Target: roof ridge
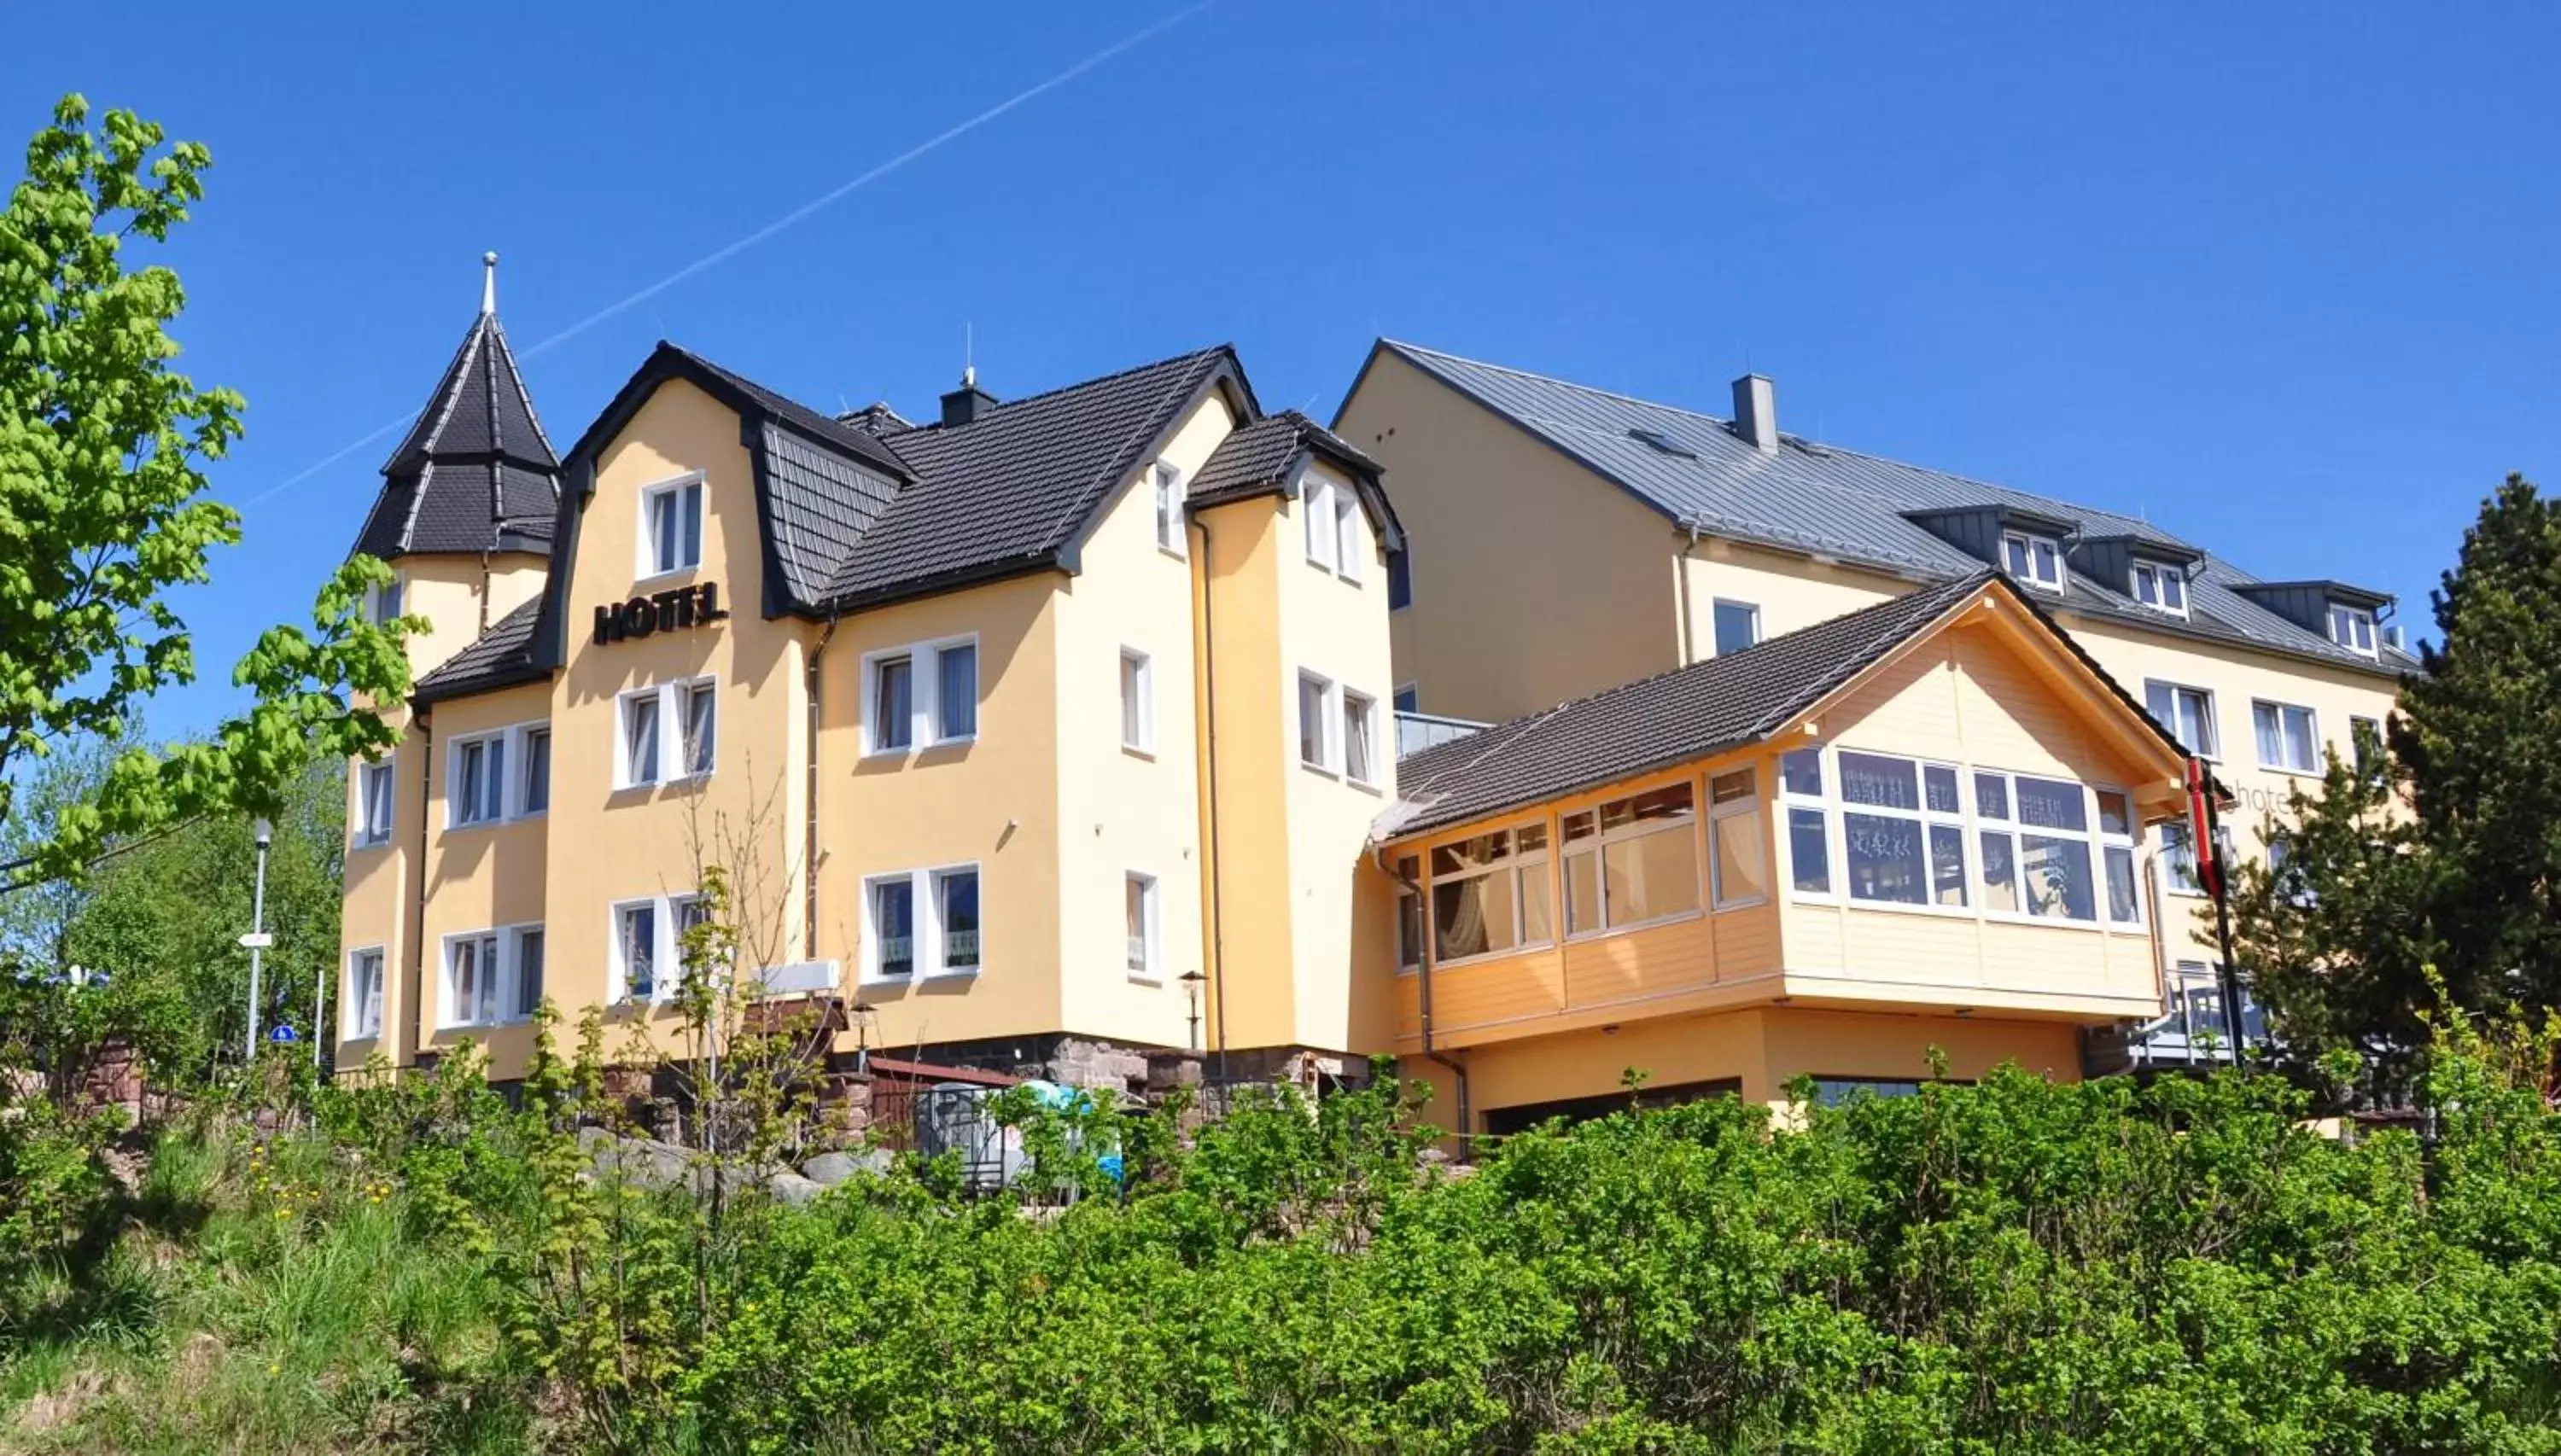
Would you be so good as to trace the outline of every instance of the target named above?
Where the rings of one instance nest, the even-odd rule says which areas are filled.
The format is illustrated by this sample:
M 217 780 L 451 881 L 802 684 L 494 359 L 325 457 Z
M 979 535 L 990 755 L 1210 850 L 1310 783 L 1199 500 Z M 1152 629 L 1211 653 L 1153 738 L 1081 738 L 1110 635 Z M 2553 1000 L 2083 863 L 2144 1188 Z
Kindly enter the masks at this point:
M 1782 432 L 1782 438 L 1827 451 L 2042 501 L 2084 515 L 2141 522 L 2182 544 L 2194 545 L 2140 517 L 2042 493 L 1794 432 Z M 1422 355 L 1500 373 L 1580 393 L 1664 411 L 1729 429 L 1731 416 L 1718 416 L 1699 409 L 1644 398 L 1384 337 L 1379 342 L 1408 355 Z M 1958 507 L 1922 508 L 1927 509 L 1962 509 Z
M 1161 436 L 1204 381 L 1200 362 L 1227 350 L 1224 345 L 1212 350 L 1198 351 L 1088 383 L 1099 384 L 1164 366 L 1189 362 L 1193 368 L 1183 376 L 1184 386 L 1177 397 L 1167 401 L 1134 430 L 1106 464 L 1096 479 L 1085 482 L 1077 496 L 1068 502 L 1043 539 L 1046 546 L 1055 547 L 1083 525 L 1099 507 L 1096 491 L 1109 491 L 1111 482 L 1129 470 L 1133 457 L 1149 441 Z
M 928 431 L 955 434 L 988 422 L 1008 410 L 1077 391 L 1106 384 L 1166 366 L 1220 353 L 1234 354 L 1233 343 L 1222 343 L 1184 352 L 1018 398 L 998 401 L 987 412 L 962 425 L 947 426 L 936 421 L 928 421 L 884 437 L 894 439 L 909 433 Z

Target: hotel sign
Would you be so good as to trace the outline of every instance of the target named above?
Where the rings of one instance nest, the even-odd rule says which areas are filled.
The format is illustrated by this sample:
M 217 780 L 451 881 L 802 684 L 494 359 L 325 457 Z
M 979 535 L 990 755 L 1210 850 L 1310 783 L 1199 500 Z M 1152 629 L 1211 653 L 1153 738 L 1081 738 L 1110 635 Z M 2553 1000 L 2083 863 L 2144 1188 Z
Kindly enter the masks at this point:
M 598 645 L 699 626 L 728 618 L 729 612 L 720 605 L 718 582 L 705 582 L 631 598 L 623 603 L 598 605 L 595 611 L 594 641 Z

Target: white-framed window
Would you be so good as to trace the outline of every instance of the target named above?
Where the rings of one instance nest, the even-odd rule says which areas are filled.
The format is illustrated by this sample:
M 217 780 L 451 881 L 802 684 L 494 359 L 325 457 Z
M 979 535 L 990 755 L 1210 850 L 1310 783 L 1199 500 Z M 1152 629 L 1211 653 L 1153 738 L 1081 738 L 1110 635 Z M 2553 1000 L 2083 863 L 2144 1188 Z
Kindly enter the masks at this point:
M 703 514 L 703 475 L 697 472 L 641 488 L 637 547 L 634 577 L 643 579 L 696 568 L 701 563 Z
M 387 623 L 403 614 L 405 603 L 405 578 L 396 572 L 389 583 L 372 583 L 367 586 L 363 606 L 364 617 L 377 624 Z
M 710 677 L 642 687 L 622 694 L 617 701 L 617 746 L 615 787 L 632 788 L 709 776 L 716 762 L 717 727 L 717 685 Z
M 2379 781 L 2386 773 L 2384 728 L 2381 721 L 2370 717 L 2351 716 L 2349 720 L 2351 760 L 2360 776 L 2370 781 Z
M 2375 621 L 2372 613 L 2366 609 L 2333 603 L 2328 607 L 2327 618 L 2330 638 L 2337 644 L 2365 656 L 2379 656 Z
M 550 732 L 548 725 L 534 722 L 455 736 L 449 740 L 446 791 L 448 829 L 464 828 L 510 821 L 545 812 L 549 806 Z
M 376 946 L 353 950 L 349 953 L 341 1005 L 342 1040 L 355 1041 L 378 1037 L 381 1031 L 386 955 L 384 947 Z
M 2281 771 L 2306 774 L 2320 772 L 2321 755 L 2314 712 L 2309 708 L 2265 700 L 2254 700 L 2252 707 L 2254 733 L 2260 766 Z
M 1154 983 L 1162 979 L 1162 964 L 1158 884 L 1156 877 L 1132 870 L 1126 875 L 1124 885 L 1125 956 L 1127 973 L 1131 980 Z
M 1711 776 L 1709 783 L 1710 814 L 1709 832 L 1712 902 L 1718 910 L 1759 903 L 1768 899 L 1770 880 L 1764 821 L 1755 770 L 1749 767 Z
M 1398 966 L 1400 975 L 1419 971 L 1423 959 L 1427 930 L 1421 861 L 1418 856 L 1408 855 L 1396 860 L 1394 873 L 1397 884 Z
M 1298 735 L 1301 765 L 1328 774 L 1335 771 L 1334 724 L 1338 685 L 1318 674 L 1302 671 L 1298 677 Z
M 2131 575 L 2131 593 L 2136 602 L 2146 607 L 2182 617 L 2188 613 L 2185 573 L 2176 566 L 2138 561 L 2133 564 Z
M 979 687 L 977 637 L 973 634 L 873 652 L 863 658 L 863 739 L 868 754 L 903 754 L 925 747 L 969 741 L 976 736 Z
M 2206 892 L 2199 869 L 2192 826 L 2184 819 L 2162 823 L 2159 827 L 2159 857 L 2165 892 L 2189 896 L 2202 896 Z M 2218 826 L 2218 840 L 2226 866 L 2234 862 L 2234 847 L 2229 828 Z
M 1125 647 L 1119 653 L 1118 668 L 1120 741 L 1124 748 L 1150 754 L 1155 748 L 1152 665 L 1150 655 L 1138 649 Z
M 1153 522 L 1156 543 L 1161 550 L 1178 557 L 1185 555 L 1186 535 L 1183 505 L 1182 473 L 1179 468 L 1165 461 L 1157 461 L 1151 471 Z
M 662 1002 L 673 996 L 689 973 L 684 935 L 709 917 L 708 901 L 698 893 L 649 895 L 616 901 L 610 907 L 611 927 L 609 1001 L 616 1003 Z
M 1357 491 L 1348 487 L 1329 487 L 1335 537 L 1336 571 L 1345 579 L 1356 582 L 1362 579 L 1361 511 Z
M 869 877 L 864 882 L 863 977 L 876 981 L 904 981 L 918 977 L 973 975 L 982 965 L 978 865 L 970 864 Z
M 1560 826 L 1564 856 L 1567 934 L 1584 935 L 1662 920 L 1698 911 L 1700 900 L 1695 789 L 1686 779 L 1565 815 Z
M 394 823 L 396 777 L 394 761 L 388 759 L 380 762 L 360 763 L 358 770 L 358 815 L 354 844 L 356 848 L 371 848 L 388 844 L 392 836 Z
M 1720 656 L 1744 650 L 1758 643 L 1761 636 L 1761 612 L 1757 604 L 1719 598 L 1712 602 L 1714 654 Z
M 443 1004 L 439 1025 L 446 1029 L 496 1026 L 529 1019 L 541 999 L 544 937 L 540 923 L 461 932 L 443 937 Z
M 1431 888 L 1435 964 L 1448 964 L 1554 942 L 1555 934 L 1550 889 L 1548 827 L 1544 821 L 1533 821 L 1438 846 L 1431 851 Z
M 1401 714 L 1419 714 L 1419 683 L 1408 682 L 1395 688 L 1392 700 L 1394 711 Z
M 2205 759 L 2219 759 L 2219 735 L 2213 695 L 2209 690 L 2156 680 L 2145 680 L 2145 704 L 2150 715 L 2190 752 Z
M 2022 583 L 2049 591 L 2060 592 L 2064 586 L 2061 545 L 2051 538 L 2013 531 L 2005 533 L 2002 539 L 2003 564 L 2010 574 Z
M 2134 860 L 2134 830 L 2130 798 L 2121 791 L 2035 775 L 1978 769 L 1973 774 L 1979 853 L 1976 876 L 1987 911 L 2087 923 L 2099 922 L 2103 904 L 2108 922 L 2128 925 L 2141 922 Z
M 1338 540 L 1329 484 L 1310 475 L 1303 482 L 1300 506 L 1305 555 L 1308 563 L 1330 571 L 1336 568 Z
M 1782 800 L 1786 816 L 1791 888 L 1797 896 L 1829 897 L 1833 885 L 1824 766 L 1820 748 L 1811 746 L 1788 751 L 1781 758 Z
M 1352 782 L 1368 785 L 1376 784 L 1379 753 L 1376 703 L 1369 696 L 1345 689 L 1339 694 L 1342 705 L 1342 746 L 1344 775 Z
M 1844 748 L 1835 753 L 1848 897 L 1857 902 L 1963 907 L 1968 903 L 1960 770 L 1952 765 Z

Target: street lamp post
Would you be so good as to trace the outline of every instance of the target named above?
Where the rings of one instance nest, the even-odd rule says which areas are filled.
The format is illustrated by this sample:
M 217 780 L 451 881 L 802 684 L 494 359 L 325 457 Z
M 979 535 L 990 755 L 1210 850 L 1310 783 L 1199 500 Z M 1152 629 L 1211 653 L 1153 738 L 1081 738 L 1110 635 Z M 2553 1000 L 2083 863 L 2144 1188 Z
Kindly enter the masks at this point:
M 263 929 L 263 890 L 267 856 L 272 836 L 272 825 L 261 816 L 254 824 L 256 864 L 254 896 L 253 931 L 242 939 L 252 955 L 245 1056 L 245 1063 L 255 1066 L 259 1038 L 261 955 L 269 940 Z
M 1199 1035 L 1201 1016 L 1200 998 L 1202 987 L 1207 978 L 1198 968 L 1184 972 L 1178 979 L 1185 985 L 1188 1005 L 1188 1050 L 1196 1052 L 1200 1050 Z

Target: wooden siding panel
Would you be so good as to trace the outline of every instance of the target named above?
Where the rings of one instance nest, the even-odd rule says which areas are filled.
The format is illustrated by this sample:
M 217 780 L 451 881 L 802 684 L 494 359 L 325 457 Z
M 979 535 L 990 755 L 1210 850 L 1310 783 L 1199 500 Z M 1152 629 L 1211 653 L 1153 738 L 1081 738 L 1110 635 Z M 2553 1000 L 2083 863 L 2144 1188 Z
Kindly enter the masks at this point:
M 1776 971 L 1782 966 L 1781 909 L 1775 902 L 1748 908 L 1718 912 L 1711 920 L 1718 980 L 1732 982 Z
M 1566 950 L 1567 1010 L 1605 1005 L 1711 985 L 1718 979 L 1713 933 L 1708 918 L 1703 917 L 1568 943 Z

